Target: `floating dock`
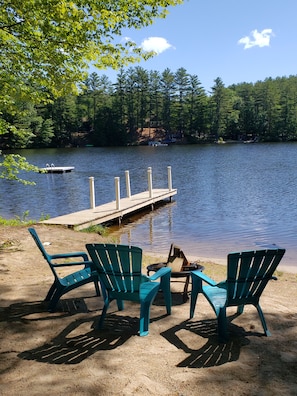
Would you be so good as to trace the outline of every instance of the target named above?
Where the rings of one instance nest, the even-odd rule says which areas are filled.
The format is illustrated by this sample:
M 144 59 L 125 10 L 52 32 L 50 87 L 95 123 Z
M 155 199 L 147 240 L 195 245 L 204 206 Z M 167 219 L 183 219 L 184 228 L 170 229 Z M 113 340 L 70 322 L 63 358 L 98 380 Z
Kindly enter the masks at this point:
M 58 167 L 53 165 L 49 166 L 48 165 L 44 168 L 40 168 L 39 171 L 41 173 L 65 173 L 70 172 L 76 168 L 70 166 L 66 167 Z
M 151 190 L 140 193 L 92 208 L 42 221 L 41 220 L 40 224 L 61 225 L 77 230 L 85 229 L 93 225 L 96 225 L 114 221 L 118 221 L 120 223 L 122 218 L 129 215 L 150 207 L 153 209 L 155 204 L 160 203 L 167 200 L 171 201 L 172 197 L 177 194 L 177 189 L 153 189 Z

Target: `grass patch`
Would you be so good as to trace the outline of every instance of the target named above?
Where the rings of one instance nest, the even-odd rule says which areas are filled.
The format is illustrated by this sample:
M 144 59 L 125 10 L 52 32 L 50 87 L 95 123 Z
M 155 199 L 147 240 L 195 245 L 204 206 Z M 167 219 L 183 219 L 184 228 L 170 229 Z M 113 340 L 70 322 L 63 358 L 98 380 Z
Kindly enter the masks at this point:
M 0 252 L 3 251 L 16 251 L 20 250 L 20 246 L 21 244 L 19 240 L 8 239 L 0 243 Z
M 31 225 L 36 224 L 37 222 L 48 219 L 51 216 L 47 215 L 43 215 L 42 213 L 40 220 L 30 219 L 29 218 L 29 211 L 25 211 L 21 216 L 15 216 L 14 218 L 10 219 L 6 219 L 0 216 L 0 225 L 8 226 L 12 226 Z
M 108 227 L 105 227 L 100 224 L 96 225 L 93 225 L 87 228 L 80 230 L 80 232 L 91 233 L 96 233 L 102 236 L 107 236 L 108 234 Z

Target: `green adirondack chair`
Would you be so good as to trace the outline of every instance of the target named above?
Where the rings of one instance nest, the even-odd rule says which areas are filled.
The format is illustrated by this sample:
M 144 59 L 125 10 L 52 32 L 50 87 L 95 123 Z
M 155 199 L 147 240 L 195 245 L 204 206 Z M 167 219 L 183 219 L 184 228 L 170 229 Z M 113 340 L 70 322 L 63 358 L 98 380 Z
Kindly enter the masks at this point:
M 202 272 L 192 271 L 192 290 L 190 306 L 190 318 L 193 318 L 198 295 L 198 293 L 202 293 L 210 303 L 217 317 L 218 323 L 218 333 L 220 342 L 228 341 L 226 307 L 237 306 L 237 314 L 240 315 L 243 311 L 245 305 L 251 304 L 255 306 L 257 310 L 266 336 L 271 335 L 267 327 L 263 312 L 260 306 L 259 301 L 261 295 L 269 280 L 276 279 L 273 274 L 282 258 L 286 249 L 267 249 L 269 250 L 247 251 L 235 253 L 229 253 L 227 261 L 227 279 L 219 283 L 215 282 Z M 207 285 L 201 285 L 204 281 Z
M 102 328 L 108 307 L 112 300 L 117 300 L 118 309 L 123 311 L 124 307 L 123 300 L 134 301 L 140 303 L 140 316 L 139 333 L 141 337 L 147 335 L 149 331 L 150 307 L 159 289 L 163 291 L 168 316 L 171 312 L 171 303 L 170 280 L 171 268 L 163 268 L 158 271 L 149 277 L 142 274 L 142 249 L 136 246 L 132 246 L 109 244 L 87 244 L 86 247 L 90 256 L 98 271 L 104 302 L 103 310 L 98 325 L 98 329 Z M 158 278 L 160 281 L 155 282 Z
M 55 311 L 58 302 L 61 296 L 76 288 L 77 288 L 90 282 L 94 282 L 96 294 L 100 297 L 99 281 L 97 272 L 93 265 L 93 263 L 89 258 L 86 252 L 76 252 L 52 254 L 48 254 L 43 245 L 35 229 L 33 228 L 27 228 L 33 238 L 37 246 L 41 252 L 44 258 L 47 262 L 54 276 L 54 281 L 47 294 L 45 301 L 49 301 L 48 310 L 51 312 Z M 80 267 L 82 268 L 65 276 L 61 277 L 58 275 L 57 270 L 63 267 Z M 77 257 L 77 261 L 68 261 L 69 259 L 73 259 Z

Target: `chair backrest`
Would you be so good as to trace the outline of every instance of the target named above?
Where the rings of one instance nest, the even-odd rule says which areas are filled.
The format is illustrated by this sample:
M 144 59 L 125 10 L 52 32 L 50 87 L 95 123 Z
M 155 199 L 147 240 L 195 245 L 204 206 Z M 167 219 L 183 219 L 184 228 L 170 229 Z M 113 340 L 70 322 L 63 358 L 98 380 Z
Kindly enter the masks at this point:
M 119 292 L 133 293 L 139 291 L 140 284 L 143 282 L 144 277 L 142 274 L 142 249 L 138 247 L 133 246 L 110 244 L 87 244 L 86 247 L 92 260 L 95 265 L 98 272 L 100 280 L 106 289 Z
M 51 257 L 46 251 L 35 229 L 33 228 L 28 228 L 28 230 L 33 238 L 37 246 L 40 250 L 42 254 L 46 261 L 50 264 L 50 261 Z
M 269 280 L 272 279 L 273 274 L 282 258 L 285 252 L 285 249 L 267 249 L 269 250 L 245 251 L 238 253 L 232 253 L 228 254 L 227 279 L 225 283 L 227 286 L 227 306 L 251 303 L 257 303 L 258 300 Z

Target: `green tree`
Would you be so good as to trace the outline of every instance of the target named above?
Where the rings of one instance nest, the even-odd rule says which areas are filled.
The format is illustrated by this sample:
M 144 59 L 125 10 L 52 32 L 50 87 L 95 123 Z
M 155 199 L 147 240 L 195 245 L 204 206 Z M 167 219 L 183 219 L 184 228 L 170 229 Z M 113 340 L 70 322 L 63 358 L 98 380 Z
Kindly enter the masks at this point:
M 93 131 L 95 126 L 96 106 L 97 98 L 100 86 L 100 78 L 97 73 L 93 72 L 88 77 L 85 82 L 86 87 L 86 91 L 89 97 L 92 98 L 92 105 L 91 107 L 91 102 L 89 102 L 88 111 L 88 116 L 91 121 L 92 118 L 92 129 Z
M 37 125 L 35 130 L 34 133 L 35 136 L 33 140 L 33 145 L 37 147 L 48 147 L 51 145 L 53 137 L 54 137 L 54 132 L 53 121 L 50 119 L 45 119 L 47 120 L 42 120 L 40 124 Z
M 183 137 L 184 135 L 186 123 L 187 114 L 186 113 L 186 96 L 189 90 L 189 76 L 185 68 L 179 68 L 175 74 L 175 87 L 177 91 L 177 96 L 178 96 L 176 109 L 177 108 L 176 122 L 178 131 L 180 136 Z
M 127 126 L 127 133 L 128 131 L 130 141 L 133 141 L 136 135 L 137 125 L 137 119 L 136 86 L 136 74 L 134 68 L 130 67 L 127 71 L 126 75 L 125 86 L 125 92 L 127 111 L 127 121 L 126 119 Z
M 0 81 L 0 117 L 5 113 L 16 114 L 15 102 L 21 100 L 35 103 L 48 102 L 55 98 L 77 91 L 77 83 L 84 80 L 90 63 L 101 70 L 107 67 L 116 68 L 155 55 L 141 50 L 137 44 L 131 40 L 124 42 L 118 39 L 122 34 L 123 29 L 130 28 L 139 29 L 150 24 L 157 18 L 166 16 L 168 7 L 182 4 L 183 0 L 156 0 L 152 1 L 132 0 L 107 0 L 103 1 L 91 0 L 70 1 L 62 0 L 49 0 L 45 1 L 37 0 L 2 0 L 0 18 L 0 64 L 1 68 Z M 7 133 L 7 129 L 13 134 L 24 133 L 16 128 L 9 128 L 9 122 L 5 119 L 0 121 L 0 134 Z M 3 161 L 0 166 L 5 166 Z
M 119 121 L 121 126 L 123 127 L 126 121 L 127 113 L 126 115 L 125 96 L 125 81 L 126 75 L 123 69 L 121 69 L 117 76 L 117 80 L 115 84 L 114 100 L 113 101 L 115 112 Z
M 187 97 L 188 117 L 188 130 L 190 135 L 194 136 L 199 139 L 202 137 L 204 138 L 208 129 L 207 104 L 207 97 L 205 91 L 201 86 L 201 83 L 196 75 L 189 75 L 189 88 Z
M 281 135 L 282 140 L 296 140 L 297 136 L 297 76 L 290 76 L 288 79 L 282 78 L 281 87 L 280 86 L 281 92 L 280 102 L 281 106 L 281 120 L 278 126 L 278 129 Z
M 168 67 L 163 72 L 161 76 L 161 83 L 162 101 L 163 105 L 162 110 L 163 125 L 165 129 L 167 134 L 171 134 L 172 130 L 171 119 L 172 104 L 173 96 L 175 93 L 175 76 Z
M 214 80 L 215 84 L 212 88 L 212 93 L 213 115 L 213 119 L 212 123 L 213 127 L 213 132 L 216 140 L 217 140 L 222 136 L 223 126 L 223 108 L 225 93 L 225 89 L 226 89 L 221 78 L 220 79 L 219 77 Z
M 215 80 L 215 84 L 212 88 L 212 96 L 210 101 L 212 112 L 212 132 L 216 140 L 223 138 L 228 138 L 237 139 L 238 130 L 239 114 L 239 107 L 238 103 L 239 99 L 234 91 L 234 90 L 225 87 L 220 77 Z
M 76 132 L 79 128 L 80 124 L 80 120 L 78 120 L 77 114 L 76 97 L 70 94 L 63 97 L 58 98 L 51 107 L 52 113 L 52 117 L 54 125 L 54 131 L 55 135 L 53 141 L 54 139 L 55 146 L 60 147 L 71 145 L 72 141 L 72 133 Z
M 136 95 L 137 111 L 137 119 L 136 124 L 138 129 L 142 131 L 145 126 L 146 121 L 149 107 L 149 102 L 148 87 L 149 81 L 148 72 L 143 68 L 139 66 L 135 68 L 135 81 Z
M 254 97 L 253 93 L 254 89 L 253 84 L 243 83 L 238 85 L 230 87 L 230 89 L 234 90 L 238 98 L 237 104 L 239 110 L 238 127 L 240 133 L 239 139 L 244 140 L 248 140 L 253 139 L 257 136 L 256 131 L 256 117 Z
M 32 141 L 34 135 L 31 128 L 31 125 L 33 121 L 37 116 L 36 110 L 31 102 L 20 101 L 15 103 L 15 106 L 17 110 L 14 114 L 4 114 L 2 119 L 14 126 L 11 128 L 7 128 L 6 131 L 0 134 L 0 144 L 3 149 L 24 148 L 28 147 Z
M 161 125 L 161 117 L 160 113 L 161 107 L 161 92 L 160 94 L 161 86 L 161 74 L 157 71 L 151 71 L 149 74 L 149 84 L 148 88 L 149 92 L 149 116 L 148 114 L 149 120 L 149 139 L 151 136 L 151 128 L 159 128 Z

